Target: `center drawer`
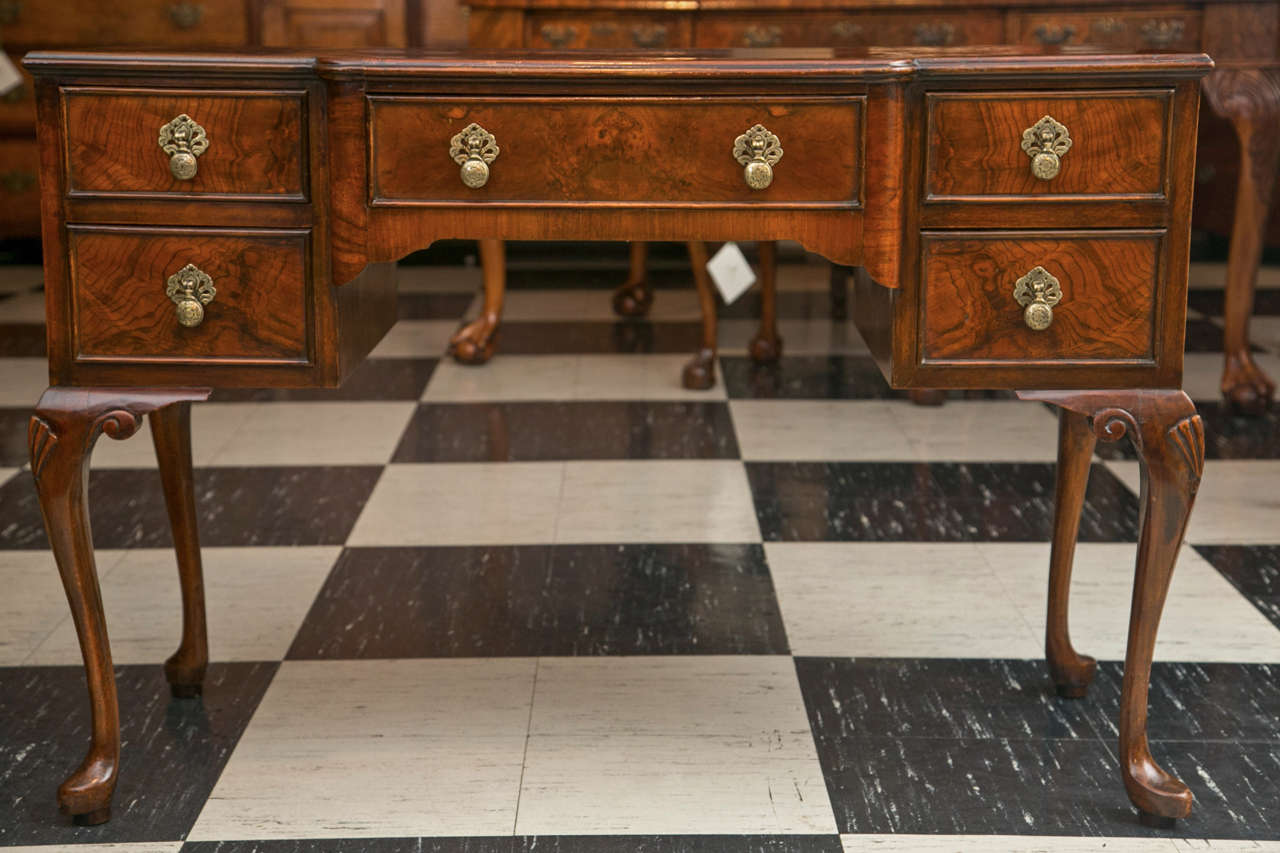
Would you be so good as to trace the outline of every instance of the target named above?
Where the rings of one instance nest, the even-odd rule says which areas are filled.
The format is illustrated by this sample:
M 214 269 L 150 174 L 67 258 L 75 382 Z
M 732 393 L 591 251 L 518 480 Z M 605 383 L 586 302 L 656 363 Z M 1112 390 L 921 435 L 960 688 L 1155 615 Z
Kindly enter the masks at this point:
M 773 202 L 838 207 L 857 207 L 861 198 L 863 98 L 754 100 L 684 99 L 581 99 L 459 100 L 424 97 L 372 96 L 369 105 L 372 133 L 370 199 L 373 205 L 444 202 L 706 204 L 753 205 Z M 772 181 L 765 189 L 752 189 L 745 181 L 744 165 L 735 158 L 735 141 L 759 124 L 778 138 L 782 157 L 771 165 Z M 451 149 L 451 139 L 474 123 L 492 136 L 498 153 L 487 166 L 487 182 L 474 189 L 465 184 Z

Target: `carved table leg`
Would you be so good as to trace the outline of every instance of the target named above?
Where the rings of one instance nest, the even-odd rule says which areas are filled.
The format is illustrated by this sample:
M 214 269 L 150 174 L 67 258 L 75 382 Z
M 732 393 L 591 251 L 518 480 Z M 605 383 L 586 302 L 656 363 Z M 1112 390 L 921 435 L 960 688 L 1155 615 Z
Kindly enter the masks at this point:
M 781 357 L 783 343 L 777 329 L 777 243 L 772 241 L 763 241 L 758 244 L 760 270 L 761 296 L 760 326 L 756 335 L 749 344 L 749 353 L 755 363 L 774 363 Z
M 1068 625 L 1068 606 L 1071 574 L 1080 518 L 1096 439 L 1087 416 L 1064 409 L 1060 410 L 1059 438 L 1054 528 L 1051 548 L 1046 637 L 1046 657 L 1052 680 L 1059 695 L 1068 698 L 1083 698 L 1095 674 L 1096 662 L 1093 658 L 1078 654 L 1071 644 Z
M 630 266 L 628 279 L 616 289 L 612 297 L 612 306 L 616 314 L 625 317 L 642 317 L 648 314 L 654 298 L 654 294 L 647 281 L 647 244 L 643 242 L 631 242 L 630 247 Z
M 1119 744 L 1124 785 L 1144 824 L 1164 827 L 1189 814 L 1193 796 L 1185 784 L 1159 766 L 1150 753 L 1146 732 L 1150 672 L 1159 620 L 1203 468 L 1204 454 L 1203 424 L 1187 394 L 1172 390 L 1120 390 L 1088 392 L 1020 392 L 1020 398 L 1049 402 L 1082 418 L 1089 418 L 1095 435 L 1107 442 L 1129 435 L 1141 462 L 1140 530 L 1121 700 Z M 1078 440 L 1079 426 L 1064 427 L 1065 440 Z M 1083 448 L 1079 445 L 1063 454 L 1077 464 Z M 1067 509 L 1059 512 L 1058 522 L 1076 514 Z
M 180 401 L 206 399 L 208 390 L 91 390 L 53 387 L 44 392 L 28 427 L 31 465 L 47 533 L 70 606 L 83 657 L 91 705 L 92 731 L 89 750 L 78 768 L 58 788 L 60 808 L 82 824 L 98 824 L 110 819 L 110 803 L 118 772 L 120 745 L 118 706 L 109 645 L 92 544 L 88 508 L 88 476 L 91 451 L 100 433 L 115 439 L 126 439 L 138 429 L 143 415 Z
M 682 375 L 683 387 L 693 390 L 705 390 L 713 387 L 715 380 L 715 362 L 717 346 L 717 304 L 713 286 L 706 268 L 708 257 L 706 246 L 700 242 L 689 242 L 688 247 L 702 318 L 702 340 L 700 349 L 684 367 Z
M 175 698 L 190 698 L 200 695 L 208 659 L 205 601 L 194 497 L 191 444 L 191 410 L 189 402 L 183 401 L 149 413 L 149 418 L 177 557 L 183 612 L 182 638 L 179 648 L 165 663 L 165 672 Z
M 832 263 L 830 269 L 829 292 L 831 316 L 833 320 L 846 320 L 848 315 L 848 281 L 853 272 L 850 267 Z
M 479 251 L 483 276 L 484 298 L 480 316 L 454 334 L 450 342 L 450 351 L 458 363 L 477 365 L 486 363 L 494 354 L 496 345 L 496 336 L 502 310 L 505 291 L 505 257 L 503 241 L 495 239 L 479 240 Z
M 1276 384 L 1257 366 L 1249 350 L 1248 329 L 1272 192 L 1276 182 L 1280 142 L 1276 129 L 1280 122 L 1280 69 L 1229 70 L 1219 68 L 1204 79 L 1204 93 L 1215 111 L 1233 123 L 1240 143 L 1241 161 L 1226 277 L 1224 320 L 1224 341 L 1225 361 L 1221 387 L 1226 403 L 1242 413 L 1260 413 L 1270 405 Z

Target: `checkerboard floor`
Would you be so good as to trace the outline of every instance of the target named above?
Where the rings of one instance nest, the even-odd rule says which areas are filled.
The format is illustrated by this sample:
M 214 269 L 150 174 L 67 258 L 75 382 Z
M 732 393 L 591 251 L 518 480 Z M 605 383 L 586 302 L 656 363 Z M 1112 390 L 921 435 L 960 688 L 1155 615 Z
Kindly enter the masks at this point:
M 46 383 L 39 269 L 0 267 L 0 844 L 14 849 L 216 853 L 343 851 L 650 853 L 745 851 L 1280 851 L 1280 436 L 1276 416 L 1236 420 L 1217 404 L 1222 267 L 1196 266 L 1186 381 L 1208 424 L 1208 465 L 1161 629 L 1151 697 L 1152 752 L 1193 788 L 1196 810 L 1171 833 L 1140 827 L 1119 785 L 1115 731 L 1137 518 L 1137 463 L 1122 449 L 1104 447 L 1094 466 L 1083 519 L 1072 603 L 1073 637 L 1104 663 L 1086 701 L 1054 697 L 1041 659 L 1056 420 L 1046 408 L 996 395 L 956 395 L 942 408 L 916 408 L 885 387 L 851 324 L 830 320 L 825 267 L 812 259 L 783 266 L 780 305 L 787 354 L 778 367 L 755 368 L 746 357 L 756 297 L 724 309 L 719 385 L 701 394 L 679 388 L 679 369 L 697 339 L 696 305 L 678 263 L 654 275 L 662 287 L 649 322 L 614 322 L 605 289 L 620 271 L 588 256 L 556 266 L 515 264 L 500 356 L 481 369 L 441 359 L 449 335 L 476 306 L 479 271 L 465 267 L 402 267 L 402 321 L 339 392 L 222 393 L 194 410 L 194 446 L 213 661 L 202 701 L 170 701 L 160 665 L 179 637 L 178 586 L 150 440 L 100 441 L 91 478 L 93 528 L 122 701 L 124 757 L 111 823 L 76 829 L 58 814 L 52 792 L 84 751 L 88 721 L 78 649 L 25 464 L 25 420 Z M 1265 269 L 1254 328 L 1260 363 L 1280 377 L 1280 270 Z

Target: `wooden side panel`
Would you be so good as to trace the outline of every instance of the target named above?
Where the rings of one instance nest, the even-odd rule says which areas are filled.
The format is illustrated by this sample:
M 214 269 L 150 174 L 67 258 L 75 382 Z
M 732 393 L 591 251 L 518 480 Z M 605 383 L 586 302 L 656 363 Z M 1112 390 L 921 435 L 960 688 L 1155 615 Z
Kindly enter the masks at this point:
M 145 193 L 208 196 L 264 196 L 279 200 L 303 200 L 306 196 L 304 102 L 303 93 L 228 91 L 215 94 L 204 91 L 155 90 L 146 93 L 67 88 L 63 93 L 68 140 L 68 187 L 71 194 Z M 197 158 L 197 173 L 192 180 L 177 180 L 169 170 L 169 157 L 158 144 L 160 128 L 182 113 L 188 115 L 205 129 L 209 143 L 206 151 Z
M 1108 198 L 1139 196 L 1161 198 L 1167 193 L 1168 156 L 1172 90 L 1130 92 L 1012 93 L 950 93 L 930 95 L 927 100 L 928 122 L 926 201 L 936 201 L 967 197 L 1021 196 L 1043 200 L 1053 196 Z M 1073 144 L 1061 157 L 1060 173 L 1046 181 L 1031 172 L 1031 159 L 1021 146 L 1024 132 L 1047 114 L 1067 128 Z
M 526 16 L 527 30 L 524 41 L 527 46 L 540 49 L 652 49 L 689 47 L 692 43 L 692 16 L 668 14 L 565 12 L 561 13 L 533 13 Z
M 921 327 L 923 361 L 937 363 L 996 361 L 1010 363 L 1105 361 L 1153 361 L 1156 355 L 1157 297 L 1164 232 L 1104 232 L 1065 234 L 1003 232 L 959 234 L 939 233 L 923 234 L 922 308 Z M 1014 300 L 1015 281 L 1039 265 L 1060 281 L 1062 296 L 1047 330 L 1034 331 L 1023 322 L 1023 307 Z
M 1003 17 L 999 10 L 968 10 L 948 8 L 926 11 L 896 11 L 888 13 L 874 11 L 761 13 L 740 12 L 702 13 L 697 18 L 694 38 L 696 46 L 710 48 L 753 47 L 829 47 L 913 45 L 934 47 L 1001 43 L 1004 34 Z
M 310 361 L 310 306 L 308 274 L 309 231 L 275 232 L 210 229 L 168 230 L 82 226 L 69 226 L 76 360 L 158 361 L 205 363 L 244 361 L 304 363 Z M 217 292 L 200 325 L 189 329 L 178 323 L 173 302 L 165 294 L 167 278 L 190 263 L 211 276 Z
M 525 35 L 524 14 L 521 10 L 507 10 L 474 8 L 470 10 L 468 27 L 469 35 L 468 45 L 473 48 L 496 49 L 511 49 L 524 47 L 523 39 Z
M 80 45 L 151 46 L 163 45 L 176 49 L 243 46 L 249 40 L 246 0 L 201 0 L 195 3 L 159 2 L 104 3 L 100 0 L 15 0 L 7 4 L 12 10 L 14 19 L 5 21 L 3 35 L 6 45 L 29 47 Z
M 861 198 L 860 162 L 863 100 L 718 100 L 691 98 L 676 100 L 639 99 L 622 102 L 596 99 L 499 101 L 482 99 L 459 101 L 406 97 L 371 97 L 371 193 L 374 204 L 402 202 L 547 202 L 754 205 L 801 202 L 853 207 Z M 777 134 L 785 151 L 769 188 L 756 192 L 745 184 L 742 167 L 733 157 L 734 140 L 758 122 Z M 458 167 L 449 156 L 450 138 L 474 121 L 496 136 L 500 151 L 485 187 L 472 190 L 460 182 Z
M 262 37 L 264 45 L 306 48 L 339 48 L 406 47 L 407 39 L 405 0 L 343 0 L 339 4 L 329 0 L 262 0 Z
M 1199 9 L 1189 6 L 1172 5 L 1166 6 L 1152 5 L 1126 8 L 1115 3 L 1094 8 L 1066 9 L 1047 8 L 1014 10 L 1010 13 L 1011 43 L 1039 47 L 1086 45 L 1113 52 L 1134 52 L 1154 50 L 1192 52 L 1200 48 L 1201 14 Z

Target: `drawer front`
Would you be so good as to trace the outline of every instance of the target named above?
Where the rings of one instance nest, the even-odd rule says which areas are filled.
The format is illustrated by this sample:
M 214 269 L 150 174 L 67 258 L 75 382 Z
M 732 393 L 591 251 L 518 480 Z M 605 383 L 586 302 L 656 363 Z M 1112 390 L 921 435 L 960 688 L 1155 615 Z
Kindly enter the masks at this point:
M 245 0 L 135 0 L 110 4 L 110 10 L 105 12 L 102 0 L 7 0 L 0 8 L 11 20 L 0 20 L 5 45 L 29 47 L 47 46 L 64 48 L 77 45 L 92 46 L 144 46 L 174 48 L 241 46 L 249 42 Z
M 926 201 L 971 197 L 1033 198 L 1043 202 L 1055 196 L 1065 199 L 1165 198 L 1168 171 L 1172 90 L 1127 92 L 1076 92 L 1061 95 L 1037 93 L 953 93 L 928 95 Z M 1051 151 L 1058 171 L 1050 177 L 1040 178 L 1032 171 L 1045 144 L 1037 136 L 1029 152 L 1024 147 L 1024 134 L 1047 116 L 1059 125 L 1055 139 L 1070 138 L 1069 149 Z
M 1201 16 L 1198 10 L 1174 6 L 1130 10 L 1109 8 L 1060 11 L 1026 11 L 1012 13 L 1012 26 L 1017 44 L 1041 46 L 1074 45 L 1085 44 L 1116 51 L 1194 51 L 1200 48 Z
M 585 12 L 572 14 L 529 14 L 526 19 L 525 44 L 532 48 L 547 49 L 622 49 L 677 48 L 690 46 L 690 16 L 651 14 L 595 14 Z
M 959 364 L 978 362 L 1025 364 L 1061 362 L 1151 363 L 1155 359 L 1156 295 L 1165 233 L 1160 231 L 1054 233 L 1050 232 L 929 233 L 923 234 L 921 352 L 924 363 Z M 1046 328 L 1034 329 L 1027 324 L 1028 311 L 1016 296 L 1018 281 L 1032 272 L 1028 290 L 1033 290 L 1038 267 L 1057 280 L 1061 299 L 1051 306 L 1051 320 Z
M 262 0 L 262 39 L 264 45 L 303 48 L 339 48 L 402 47 L 406 46 L 405 0 L 344 0 L 340 4 L 329 0 Z
M 236 231 L 216 229 L 151 229 L 68 226 L 76 361 L 224 363 L 306 363 L 310 361 L 310 303 L 307 284 L 309 234 L 305 231 Z M 166 293 L 168 279 L 190 264 L 210 277 L 215 292 L 198 325 L 188 327 L 178 321 L 178 304 Z
M 372 145 L 371 197 L 374 204 L 427 202 L 590 203 L 690 203 L 763 204 L 779 202 L 837 206 L 855 206 L 860 196 L 862 99 L 727 101 L 708 99 L 640 99 L 623 103 L 599 99 L 496 101 L 377 97 L 371 99 Z M 772 167 L 773 181 L 766 189 L 754 190 L 744 180 L 744 168 L 734 157 L 735 140 L 759 123 L 778 136 L 784 156 Z M 499 150 L 483 187 L 472 189 L 462 183 L 459 166 L 450 156 L 450 140 L 474 122 L 494 136 Z
M 88 89 L 64 90 L 67 143 L 68 191 L 74 195 L 154 194 L 179 196 L 262 197 L 272 200 L 304 200 L 306 195 L 306 133 L 303 93 L 247 92 L 212 93 L 192 91 L 117 92 Z M 196 173 L 190 180 L 178 179 L 171 169 L 171 159 L 158 142 L 163 127 L 180 115 L 187 115 L 203 129 L 209 145 L 196 159 Z
M 969 12 L 914 12 L 823 14 L 722 14 L 708 13 L 698 18 L 694 38 L 696 46 L 706 48 L 888 46 L 908 45 L 933 46 L 1001 43 L 1004 39 L 1003 19 L 999 11 L 980 10 Z
M 22 80 L 19 85 L 0 96 L 0 131 L 17 132 L 34 135 L 35 122 L 34 89 L 31 78 L 20 65 L 20 56 L 10 55 L 9 58 L 22 74 Z
M 39 169 L 39 155 L 36 140 L 27 138 L 0 139 L 0 236 L 11 237 L 35 237 L 40 235 L 40 205 L 38 179 Z

